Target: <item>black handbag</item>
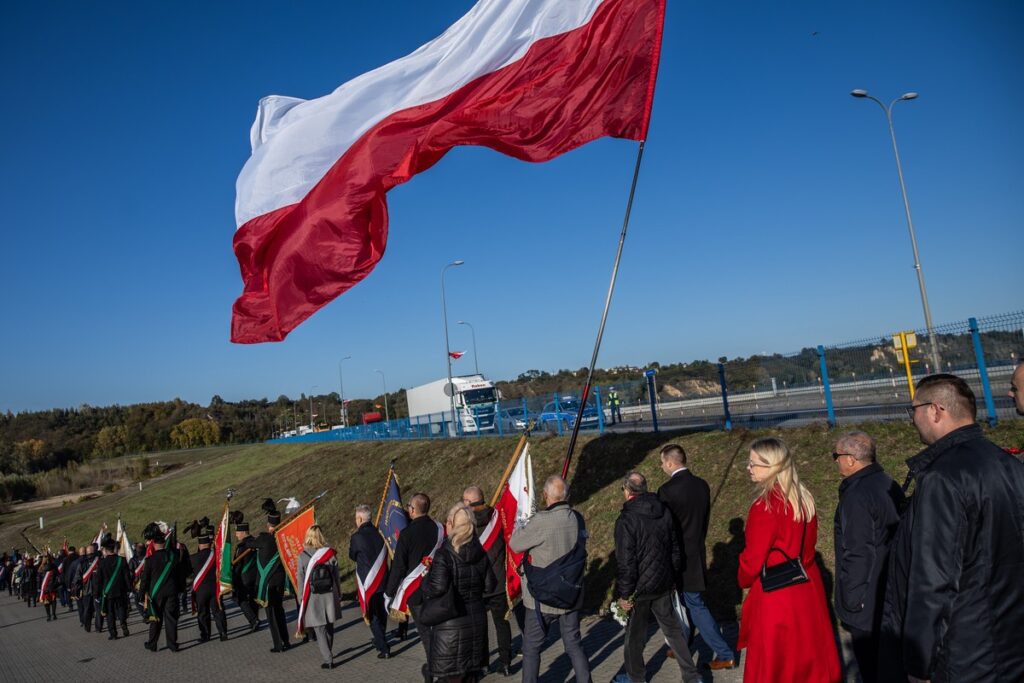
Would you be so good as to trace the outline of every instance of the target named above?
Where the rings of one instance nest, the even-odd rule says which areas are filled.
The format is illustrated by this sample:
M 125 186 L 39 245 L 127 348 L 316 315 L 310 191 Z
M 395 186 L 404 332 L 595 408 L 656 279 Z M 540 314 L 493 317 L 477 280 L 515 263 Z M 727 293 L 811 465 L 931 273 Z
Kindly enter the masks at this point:
M 428 627 L 433 627 L 455 618 L 465 615 L 465 608 L 456 588 L 458 577 L 458 559 L 453 556 L 452 567 L 453 575 L 445 593 L 436 597 L 430 597 L 424 596 L 416 621 Z
M 761 570 L 761 584 L 763 592 L 770 592 L 810 581 L 802 562 L 802 557 L 804 546 L 804 538 L 806 534 L 806 517 L 804 517 L 799 555 L 795 558 L 791 558 L 782 550 L 773 546 L 769 551 Z M 779 552 L 787 560 L 777 565 L 768 566 L 767 561 L 773 552 Z

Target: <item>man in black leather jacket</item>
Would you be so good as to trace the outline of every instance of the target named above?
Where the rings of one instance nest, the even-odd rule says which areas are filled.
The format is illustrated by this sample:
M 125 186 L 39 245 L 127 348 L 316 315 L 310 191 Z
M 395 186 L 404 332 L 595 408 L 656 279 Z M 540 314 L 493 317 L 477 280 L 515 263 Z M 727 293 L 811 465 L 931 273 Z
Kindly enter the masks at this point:
M 639 683 L 646 680 L 643 649 L 648 637 L 647 628 L 652 612 L 668 644 L 673 651 L 684 681 L 689 683 L 700 679 L 672 604 L 672 595 L 675 585 L 675 578 L 680 572 L 682 557 L 671 514 L 656 495 L 648 492 L 646 478 L 638 472 L 632 472 L 624 478 L 622 489 L 626 500 L 615 526 L 615 554 L 617 565 L 617 576 L 614 595 L 622 609 L 629 611 L 631 615 L 626 627 L 624 651 L 625 672 L 614 679 L 615 683 Z
M 915 488 L 892 544 L 883 620 L 883 666 L 895 661 L 898 670 L 886 672 L 886 680 L 983 682 L 1024 681 L 1024 650 L 1020 641 L 1024 628 L 1024 506 L 1024 465 L 986 439 L 976 423 L 976 399 L 968 384 L 955 375 L 939 374 L 921 379 L 908 413 L 927 448 L 907 461 L 909 472 L 905 489 L 913 482 Z

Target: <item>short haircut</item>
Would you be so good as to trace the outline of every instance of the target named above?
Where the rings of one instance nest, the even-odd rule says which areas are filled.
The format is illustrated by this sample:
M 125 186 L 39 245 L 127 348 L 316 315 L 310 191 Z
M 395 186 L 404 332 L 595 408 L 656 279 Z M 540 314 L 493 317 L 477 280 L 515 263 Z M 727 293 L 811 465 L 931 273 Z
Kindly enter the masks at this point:
M 951 417 L 960 420 L 975 420 L 977 416 L 977 404 L 975 394 L 965 380 L 955 375 L 943 373 L 926 376 L 918 382 L 915 395 L 915 399 L 920 403 L 932 402 L 943 406 Z
M 365 521 L 369 521 L 372 515 L 371 509 L 368 505 L 364 504 L 359 504 L 355 506 L 354 511 L 357 517 L 361 518 Z
M 837 452 L 841 451 L 845 453 L 853 456 L 856 460 L 864 462 L 874 462 L 876 459 L 876 440 L 864 431 L 855 430 L 841 436 L 836 442 Z
M 687 457 L 684 448 L 677 444 L 669 444 L 661 448 L 660 453 L 661 460 L 670 460 L 684 466 L 687 464 Z
M 552 475 L 547 478 L 544 487 L 544 493 L 547 498 L 556 502 L 567 500 L 567 487 L 563 478 L 557 475 Z
M 484 496 L 483 490 L 479 486 L 475 485 L 470 485 L 464 490 L 463 495 L 465 497 L 470 493 L 471 500 L 483 502 Z
M 422 515 L 429 514 L 431 503 L 430 499 L 428 495 L 420 492 L 413 495 L 410 500 L 409 504 L 417 513 Z
M 638 472 L 633 471 L 625 476 L 623 482 L 623 488 L 630 493 L 635 494 L 645 493 L 648 491 L 646 478 Z

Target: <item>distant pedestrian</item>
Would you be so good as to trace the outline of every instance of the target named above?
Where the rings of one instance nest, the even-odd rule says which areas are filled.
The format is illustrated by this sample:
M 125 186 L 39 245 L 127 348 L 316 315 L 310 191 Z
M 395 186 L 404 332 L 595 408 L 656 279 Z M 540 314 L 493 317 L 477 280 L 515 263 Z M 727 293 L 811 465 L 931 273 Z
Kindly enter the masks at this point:
M 622 421 L 621 408 L 621 402 L 617 391 L 615 387 L 610 387 L 608 395 L 608 403 L 610 411 L 610 424 L 614 425 L 615 424 Z
M 333 665 L 334 622 L 341 616 L 340 587 L 336 551 L 329 546 L 320 526 L 315 524 L 307 530 L 304 539 L 304 548 L 299 557 L 297 581 L 300 604 L 296 637 L 301 637 L 305 629 L 312 628 L 322 661 L 321 668 L 331 669 Z
M 682 572 L 682 555 L 672 515 L 658 497 L 648 491 L 646 479 L 641 473 L 633 472 L 625 477 L 622 487 L 625 503 L 615 525 L 615 552 L 617 575 L 613 597 L 618 601 L 619 607 L 631 614 L 625 628 L 624 659 L 625 672 L 616 676 L 612 683 L 643 683 L 646 679 L 643 650 L 648 638 L 648 623 L 653 615 L 675 656 L 683 682 L 688 683 L 701 680 L 673 606 L 673 600 L 676 577 Z
M 750 589 L 743 604 L 738 647 L 747 651 L 744 666 L 744 681 L 750 683 L 837 683 L 842 676 L 822 579 L 815 558 L 818 523 L 813 496 L 800 481 L 793 455 L 781 438 L 762 438 L 750 445 L 748 471 L 759 492 L 748 514 L 745 537 L 746 545 L 739 559 L 738 581 L 741 588 Z M 791 558 L 804 571 L 806 581 L 767 591 L 762 584 L 762 571 L 784 563 Z
M 661 469 L 671 478 L 658 489 L 658 497 L 672 514 L 675 532 L 682 552 L 682 569 L 675 574 L 675 593 L 673 600 L 685 637 L 689 641 L 687 618 L 681 612 L 684 607 L 691 621 L 714 654 L 708 665 L 712 670 L 728 669 L 736 667 L 736 655 L 726 642 L 717 623 L 705 604 L 701 593 L 706 589 L 706 538 L 710 513 L 710 489 L 706 481 L 697 476 L 688 468 L 686 451 L 677 444 L 668 444 L 660 450 Z
M 39 592 L 38 596 L 39 602 L 43 604 L 47 617 L 47 621 L 56 620 L 59 600 L 59 578 L 53 558 L 49 555 L 43 555 L 38 572 Z
M 903 492 L 876 461 L 876 442 L 870 435 L 862 431 L 853 431 L 841 437 L 836 443 L 832 456 L 843 480 L 839 487 L 839 501 L 834 516 L 835 580 L 835 612 L 844 629 L 851 634 L 854 652 L 863 683 L 874 683 L 878 680 L 879 634 L 890 543 L 897 527 L 904 500 Z
M 979 682 L 1024 681 L 1024 648 L 1020 643 L 1024 627 L 1024 507 L 1024 465 L 985 438 L 981 428 L 975 423 L 977 408 L 974 392 L 962 378 L 948 374 L 936 374 L 921 379 L 908 411 L 926 449 L 906 461 L 909 469 L 905 490 L 913 483 L 915 487 L 892 544 L 882 628 L 883 648 L 882 661 L 897 664 L 890 679 Z
M 560 476 L 550 476 L 543 487 L 546 509 L 537 511 L 522 528 L 515 529 L 510 539 L 509 547 L 513 552 L 528 554 L 530 564 L 540 568 L 547 567 L 571 553 L 579 543 L 585 549 L 588 535 L 582 516 L 571 508 L 567 501 L 568 493 L 566 483 Z M 529 581 L 525 576 L 522 585 L 522 598 L 526 611 L 523 651 L 522 683 L 536 683 L 539 675 L 540 653 L 550 626 L 557 621 L 565 651 L 571 661 L 577 683 L 591 682 L 589 663 L 582 647 L 580 632 L 580 611 L 583 601 L 583 590 L 579 592 L 577 603 L 570 608 L 557 608 L 537 601 L 530 592 Z

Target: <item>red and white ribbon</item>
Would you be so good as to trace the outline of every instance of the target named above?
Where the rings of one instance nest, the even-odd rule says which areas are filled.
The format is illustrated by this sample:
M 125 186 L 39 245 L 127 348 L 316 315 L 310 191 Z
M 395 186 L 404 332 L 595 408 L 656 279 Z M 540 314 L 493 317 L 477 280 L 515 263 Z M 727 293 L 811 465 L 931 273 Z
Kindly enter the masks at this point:
M 379 590 L 385 571 L 387 564 L 387 545 L 382 545 L 380 553 L 374 562 L 368 573 L 365 582 L 356 573 L 357 585 L 357 596 L 364 616 L 367 615 L 369 599 Z
M 207 576 L 213 564 L 214 554 L 211 549 L 207 558 L 199 572 L 196 575 L 193 581 L 192 588 L 193 593 L 195 593 L 201 585 Z
M 422 578 L 428 567 L 422 560 L 403 580 L 396 591 L 395 595 L 388 602 L 387 606 L 389 610 L 395 610 L 399 612 L 406 612 L 408 598 L 419 588 Z M 443 543 L 445 536 L 444 526 L 436 522 L 438 537 L 434 547 L 426 558 L 432 560 L 435 554 Z
M 297 621 L 297 632 L 301 634 L 304 630 L 304 619 L 310 594 L 310 578 L 313 573 L 314 568 L 329 561 L 335 557 L 336 553 L 334 549 L 328 547 L 324 547 L 317 550 L 312 556 L 307 566 L 303 580 L 302 597 L 300 603 Z

